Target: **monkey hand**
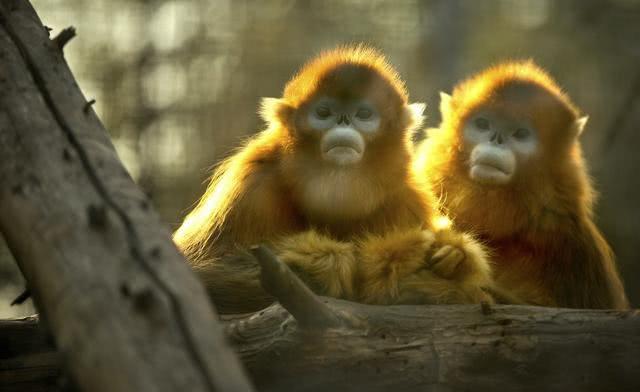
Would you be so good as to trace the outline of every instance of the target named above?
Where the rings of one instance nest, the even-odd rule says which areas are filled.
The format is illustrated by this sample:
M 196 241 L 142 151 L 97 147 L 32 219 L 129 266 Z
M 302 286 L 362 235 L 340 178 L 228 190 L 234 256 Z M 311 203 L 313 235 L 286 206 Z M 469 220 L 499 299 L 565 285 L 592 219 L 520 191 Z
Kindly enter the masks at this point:
M 285 263 L 317 294 L 344 299 L 354 299 L 354 282 L 356 266 L 356 260 L 354 252 L 354 244 L 336 241 L 313 230 L 285 237 L 275 242 L 274 247 L 279 258 Z
M 358 271 L 359 293 L 360 300 L 367 303 L 384 304 L 428 304 L 493 302 L 492 298 L 483 289 L 491 283 L 490 269 L 482 246 L 469 236 L 451 231 L 434 232 L 420 229 L 413 229 L 389 234 L 382 237 L 369 237 L 360 244 L 360 262 Z
M 435 240 L 431 251 L 426 256 L 426 264 L 429 269 L 442 278 L 463 282 L 469 280 L 484 281 L 488 283 L 491 281 L 490 272 L 490 268 L 484 248 L 475 240 L 471 236 L 453 231 L 448 229 L 435 232 Z

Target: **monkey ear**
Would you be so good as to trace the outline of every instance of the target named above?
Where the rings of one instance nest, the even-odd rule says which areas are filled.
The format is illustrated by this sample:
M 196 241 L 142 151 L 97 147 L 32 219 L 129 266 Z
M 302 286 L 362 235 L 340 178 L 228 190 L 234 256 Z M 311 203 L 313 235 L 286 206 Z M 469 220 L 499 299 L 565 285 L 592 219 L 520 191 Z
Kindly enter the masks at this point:
M 287 123 L 290 114 L 292 113 L 293 109 L 287 102 L 282 99 L 276 98 L 270 98 L 262 98 L 259 111 L 260 116 L 267 124 L 271 124 L 277 121 L 279 121 L 283 123 Z
M 407 112 L 411 129 L 414 130 L 420 127 L 425 119 L 424 112 L 426 108 L 426 104 L 422 103 L 413 103 L 408 105 L 407 106 Z
M 449 117 L 451 110 L 451 95 L 448 94 L 444 92 L 440 92 L 440 103 L 439 110 L 440 108 L 441 117 L 444 118 Z
M 582 134 L 587 123 L 589 118 L 588 116 L 583 116 L 576 120 L 572 126 L 575 136 L 578 137 Z
M 409 111 L 410 111 L 413 118 L 421 120 L 424 119 L 424 112 L 426 108 L 426 104 L 424 103 L 413 103 L 408 105 Z

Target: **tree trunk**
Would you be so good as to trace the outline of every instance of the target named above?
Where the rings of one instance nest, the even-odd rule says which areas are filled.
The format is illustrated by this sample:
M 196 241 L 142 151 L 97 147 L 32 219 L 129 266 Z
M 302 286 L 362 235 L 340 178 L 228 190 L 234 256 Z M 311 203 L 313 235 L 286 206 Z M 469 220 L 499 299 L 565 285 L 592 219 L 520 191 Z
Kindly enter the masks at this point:
M 202 287 L 171 240 L 168 232 L 146 198 L 123 168 L 103 127 L 80 91 L 63 58 L 61 49 L 74 33 L 69 30 L 52 40 L 27 0 L 1 0 L 0 5 L 0 228 L 26 279 L 42 318 L 53 337 L 59 358 L 77 386 L 86 391 L 175 391 L 252 390 L 241 365 L 224 338 L 222 329 Z

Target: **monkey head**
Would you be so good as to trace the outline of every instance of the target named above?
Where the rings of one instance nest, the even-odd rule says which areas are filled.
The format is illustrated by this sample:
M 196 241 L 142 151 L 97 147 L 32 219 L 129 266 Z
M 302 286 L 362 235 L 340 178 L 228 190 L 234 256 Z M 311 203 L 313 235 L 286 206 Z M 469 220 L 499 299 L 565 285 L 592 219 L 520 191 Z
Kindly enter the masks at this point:
M 309 209 L 325 215 L 329 210 L 342 218 L 366 215 L 379 205 L 396 185 L 393 181 L 405 181 L 410 163 L 410 131 L 421 122 L 424 104 L 409 105 L 406 90 L 397 73 L 378 51 L 364 46 L 341 48 L 323 53 L 306 64 L 285 87 L 283 97 L 279 99 L 268 99 L 263 102 L 263 116 L 281 138 L 283 149 L 280 164 L 286 178 L 295 179 L 295 183 L 290 184 L 294 194 Z
M 270 123 L 275 117 L 287 132 L 286 138 L 305 154 L 310 154 L 321 162 L 336 167 L 347 167 L 362 163 L 364 157 L 371 155 L 368 150 L 375 141 L 405 143 L 405 131 L 420 118 L 424 105 L 408 105 L 406 90 L 396 71 L 388 64 L 382 54 L 371 48 L 361 45 L 353 47 L 344 47 L 324 53 L 308 62 L 286 86 L 282 99 L 268 99 L 263 102 L 263 117 Z
M 460 161 L 472 181 L 486 186 L 505 186 L 523 180 L 530 181 L 531 176 L 541 175 L 549 164 L 558 164 L 564 158 L 571 158 L 568 149 L 575 145 L 576 136 L 583 130 L 587 117 L 578 118 L 578 111 L 546 73 L 530 62 L 502 64 L 479 74 L 464 82 L 455 88 L 452 96 L 441 93 L 441 109 L 444 126 L 456 131 L 458 147 L 461 154 Z

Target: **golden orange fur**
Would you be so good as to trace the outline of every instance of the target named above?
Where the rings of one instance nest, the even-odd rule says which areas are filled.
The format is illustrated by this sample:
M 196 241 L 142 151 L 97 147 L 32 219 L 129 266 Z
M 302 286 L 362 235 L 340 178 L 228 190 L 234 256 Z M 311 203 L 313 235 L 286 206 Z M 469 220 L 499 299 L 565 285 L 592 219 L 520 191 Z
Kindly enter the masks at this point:
M 322 294 L 368 302 L 388 302 L 402 301 L 403 279 L 415 272 L 427 268 L 426 261 L 435 250 L 450 244 L 437 258 L 438 264 L 460 272 L 443 278 L 436 273 L 438 285 L 419 296 L 421 302 L 478 301 L 487 297 L 479 288 L 491 280 L 484 255 L 472 238 L 433 227 L 430 219 L 437 215 L 436 202 L 411 172 L 410 132 L 421 120 L 410 108 L 403 82 L 379 52 L 364 46 L 354 46 L 327 52 L 312 60 L 287 84 L 282 99 L 265 99 L 261 112 L 268 125 L 267 129 L 256 135 L 217 168 L 204 195 L 174 235 L 174 239 L 190 260 L 222 311 L 254 310 L 241 306 L 243 297 L 251 307 L 268 304 L 269 298 L 258 288 L 256 268 L 243 268 L 247 263 L 229 255 L 237 255 L 240 250 L 256 243 L 266 243 L 313 288 Z M 379 107 L 381 120 L 379 132 L 369 141 L 361 162 L 347 169 L 332 167 L 321 159 L 317 132 L 308 131 L 306 115 L 308 107 L 319 95 L 342 98 L 365 97 Z M 399 246 L 396 241 L 386 239 L 387 247 L 378 243 L 389 232 L 422 231 L 424 228 L 438 233 L 422 236 L 420 251 Z M 409 262 L 402 274 L 372 276 L 362 266 Z M 375 286 L 373 278 L 379 281 L 393 279 L 396 289 L 373 292 L 360 288 Z M 412 279 L 412 286 L 429 287 L 430 279 Z M 429 294 L 442 288 L 448 293 Z M 389 251 L 389 247 L 402 249 Z
M 579 111 L 548 74 L 530 61 L 505 63 L 485 70 L 456 86 L 449 100 L 445 95 L 441 104 L 442 122 L 438 128 L 430 130 L 428 138 L 418 149 L 415 167 L 429 181 L 434 192 L 440 196 L 446 210 L 453 219 L 458 229 L 475 233 L 488 244 L 494 254 L 496 286 L 513 301 L 550 306 L 589 308 L 623 308 L 628 306 L 611 250 L 593 221 L 594 191 L 585 166 L 578 137 L 585 122 L 579 118 Z M 468 176 L 469 151 L 465 151 L 461 129 L 469 117 L 482 108 L 488 108 L 512 117 L 526 119 L 538 130 L 541 148 L 532 160 L 519 167 L 517 176 L 510 184 L 503 186 L 481 185 Z

